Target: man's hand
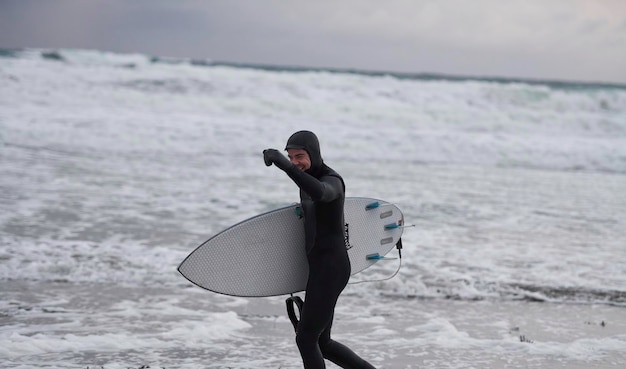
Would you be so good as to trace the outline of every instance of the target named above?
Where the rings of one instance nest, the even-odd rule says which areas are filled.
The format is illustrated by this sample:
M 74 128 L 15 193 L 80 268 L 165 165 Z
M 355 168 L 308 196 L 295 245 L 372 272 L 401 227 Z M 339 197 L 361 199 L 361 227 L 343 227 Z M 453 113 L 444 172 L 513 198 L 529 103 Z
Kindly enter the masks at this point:
M 279 152 L 278 150 L 274 149 L 267 149 L 263 151 L 264 160 L 267 167 L 273 164 L 277 166 L 280 169 L 284 171 L 288 169 L 293 165 L 287 157 Z

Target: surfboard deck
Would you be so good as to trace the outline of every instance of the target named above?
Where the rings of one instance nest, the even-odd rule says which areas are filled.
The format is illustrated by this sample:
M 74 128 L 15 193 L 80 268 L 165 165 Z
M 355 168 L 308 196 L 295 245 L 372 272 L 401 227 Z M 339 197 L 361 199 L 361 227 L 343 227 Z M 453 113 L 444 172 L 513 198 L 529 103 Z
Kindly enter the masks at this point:
M 298 203 L 260 214 L 236 224 L 220 232 L 203 243 L 187 256 L 179 266 L 178 271 L 191 282 L 205 289 L 222 294 L 246 297 L 259 297 L 283 295 L 305 290 L 308 276 L 308 266 L 305 248 L 304 220 Z M 345 202 L 344 211 L 346 234 L 346 245 L 351 265 L 351 274 L 355 274 L 371 266 L 394 247 L 401 237 L 404 223 L 403 214 L 397 206 L 378 199 L 359 197 L 348 197 Z

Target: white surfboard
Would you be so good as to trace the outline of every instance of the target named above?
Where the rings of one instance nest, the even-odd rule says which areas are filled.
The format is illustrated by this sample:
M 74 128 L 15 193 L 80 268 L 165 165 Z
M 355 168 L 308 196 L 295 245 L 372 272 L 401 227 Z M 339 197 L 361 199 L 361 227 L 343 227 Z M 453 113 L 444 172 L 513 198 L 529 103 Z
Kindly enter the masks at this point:
M 210 291 L 233 296 L 254 297 L 283 295 L 305 290 L 308 276 L 308 267 L 305 248 L 304 221 L 299 205 L 291 205 L 261 214 L 236 224 L 217 234 L 196 248 L 178 267 L 178 271 L 191 282 Z M 399 240 L 402 234 L 404 223 L 403 215 L 398 207 L 384 201 L 370 198 L 348 197 L 345 202 L 344 210 L 346 233 L 346 245 L 351 265 L 351 274 L 357 273 L 371 266 L 391 250 Z

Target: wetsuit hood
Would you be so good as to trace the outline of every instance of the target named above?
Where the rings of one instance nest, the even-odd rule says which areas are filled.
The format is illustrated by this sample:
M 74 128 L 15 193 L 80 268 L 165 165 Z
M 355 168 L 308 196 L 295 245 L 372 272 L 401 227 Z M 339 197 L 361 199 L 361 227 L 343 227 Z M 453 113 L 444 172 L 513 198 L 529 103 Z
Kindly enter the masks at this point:
M 292 135 L 288 140 L 285 149 L 302 149 L 308 152 L 311 162 L 311 167 L 305 171 L 305 172 L 317 177 L 322 173 L 325 166 L 320 151 L 320 146 L 318 138 L 313 132 L 307 131 L 298 131 Z

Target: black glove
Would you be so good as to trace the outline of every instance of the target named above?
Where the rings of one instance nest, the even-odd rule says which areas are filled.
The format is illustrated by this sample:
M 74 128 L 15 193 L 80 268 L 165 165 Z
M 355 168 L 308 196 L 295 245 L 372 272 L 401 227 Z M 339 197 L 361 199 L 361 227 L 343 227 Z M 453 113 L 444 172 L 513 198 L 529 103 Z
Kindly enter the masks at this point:
M 279 152 L 278 150 L 274 149 L 267 149 L 263 151 L 264 159 L 266 166 L 270 166 L 273 164 L 277 166 L 281 170 L 285 171 L 293 165 L 287 157 Z

